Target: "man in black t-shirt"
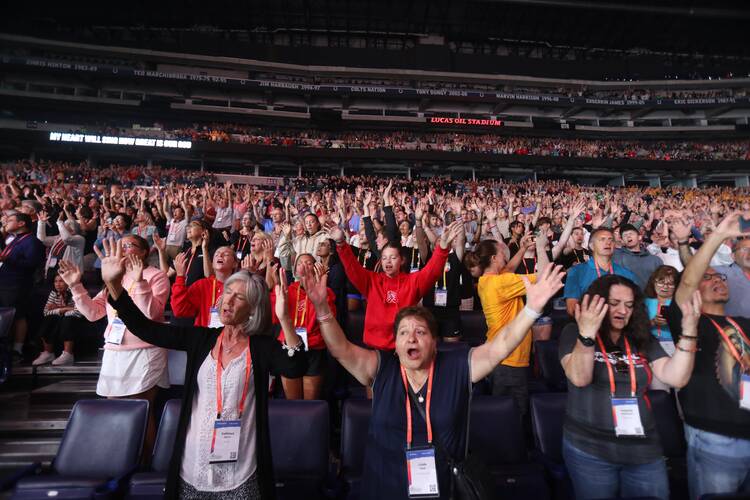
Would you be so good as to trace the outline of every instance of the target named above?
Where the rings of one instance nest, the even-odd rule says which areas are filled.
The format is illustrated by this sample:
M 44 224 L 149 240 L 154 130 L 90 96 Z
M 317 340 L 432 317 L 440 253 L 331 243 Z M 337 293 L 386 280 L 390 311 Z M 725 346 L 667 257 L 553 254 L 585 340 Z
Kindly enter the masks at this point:
M 729 299 L 729 289 L 724 275 L 709 267 L 710 260 L 724 240 L 742 235 L 739 226 L 740 211 L 730 214 L 720 223 L 687 265 L 667 315 L 670 330 L 676 343 L 681 335 L 681 311 L 675 304 L 685 302 L 697 288 L 700 292 L 703 304 L 701 317 L 698 327 L 698 348 L 693 373 L 688 385 L 678 393 L 685 417 L 685 430 L 688 447 L 688 474 L 691 499 L 710 493 L 750 493 L 750 339 L 750 318 L 727 317 L 723 308 Z

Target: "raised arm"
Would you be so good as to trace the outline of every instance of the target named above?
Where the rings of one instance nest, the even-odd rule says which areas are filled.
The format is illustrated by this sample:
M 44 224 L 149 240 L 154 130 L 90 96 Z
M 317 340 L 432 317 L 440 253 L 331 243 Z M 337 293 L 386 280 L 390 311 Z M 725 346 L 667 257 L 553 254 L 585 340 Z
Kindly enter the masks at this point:
M 368 293 L 371 277 L 374 273 L 364 268 L 353 254 L 349 245 L 344 241 L 345 237 L 343 231 L 338 227 L 331 225 L 329 228 L 329 233 L 331 237 L 337 243 L 337 251 L 345 272 L 347 276 L 354 286 L 364 295 Z
M 698 324 L 701 314 L 702 301 L 700 293 L 697 289 L 686 303 L 677 303 L 682 312 L 682 333 L 679 338 L 674 355 L 671 358 L 667 356 L 656 360 L 651 363 L 654 374 L 658 379 L 666 384 L 676 388 L 682 388 L 689 382 L 695 362 L 695 354 L 698 350 L 696 346 L 698 338 Z
M 552 256 L 553 260 L 557 260 L 560 255 L 566 247 L 575 224 L 575 221 L 585 207 L 585 201 L 579 198 L 571 207 L 568 214 L 568 218 L 557 244 L 552 249 Z
M 562 266 L 547 265 L 541 272 L 536 283 L 532 285 L 526 276 L 522 278 L 526 287 L 526 307 L 490 341 L 473 350 L 470 357 L 472 382 L 476 383 L 491 373 L 493 369 L 509 355 L 523 340 L 536 319 L 541 316 L 544 306 L 553 295 L 563 287 L 562 278 L 565 274 L 562 270 Z
M 377 373 L 378 363 L 377 352 L 359 347 L 348 340 L 342 330 L 328 304 L 327 281 L 327 274 L 316 273 L 305 270 L 300 278 L 307 294 L 315 309 L 323 338 L 331 355 L 338 360 L 345 369 L 361 383 L 366 386 L 371 386 Z
M 593 379 L 595 345 L 588 347 L 576 339 L 574 349 L 561 359 L 561 364 L 568 380 L 577 387 L 584 387 L 590 384 Z M 589 339 L 595 339 L 603 320 L 607 313 L 608 305 L 605 298 L 595 295 L 591 297 L 584 295 L 583 300 L 575 305 L 574 315 L 578 326 L 578 331 L 580 335 Z
M 683 272 L 680 284 L 675 293 L 674 299 L 679 304 L 683 304 L 689 301 L 694 291 L 698 289 L 699 284 L 709 266 L 711 259 L 725 239 L 730 238 L 737 237 L 743 234 L 740 230 L 739 223 L 741 212 L 732 212 L 724 218 L 691 259 Z

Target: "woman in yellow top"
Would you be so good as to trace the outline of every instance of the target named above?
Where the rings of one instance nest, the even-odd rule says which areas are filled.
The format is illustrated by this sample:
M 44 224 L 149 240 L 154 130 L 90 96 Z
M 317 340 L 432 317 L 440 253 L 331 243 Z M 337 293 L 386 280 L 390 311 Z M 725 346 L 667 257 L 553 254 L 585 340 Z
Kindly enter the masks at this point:
M 522 276 L 512 272 L 518 265 L 518 260 L 522 258 L 529 246 L 536 244 L 538 257 L 537 267 L 542 270 L 549 262 L 545 248 L 547 238 L 540 236 L 535 240 L 529 237 L 524 238 L 521 248 L 511 260 L 508 247 L 505 243 L 492 240 L 484 240 L 478 246 L 476 252 L 482 274 L 479 279 L 478 291 L 488 328 L 487 337 L 490 342 L 524 307 L 524 299 L 526 292 Z M 494 369 L 491 377 L 492 395 L 511 395 L 516 403 L 522 418 L 526 416 L 528 405 L 527 369 L 528 368 L 532 342 L 530 330 L 519 346 Z M 529 281 L 535 282 L 537 274 L 528 274 Z

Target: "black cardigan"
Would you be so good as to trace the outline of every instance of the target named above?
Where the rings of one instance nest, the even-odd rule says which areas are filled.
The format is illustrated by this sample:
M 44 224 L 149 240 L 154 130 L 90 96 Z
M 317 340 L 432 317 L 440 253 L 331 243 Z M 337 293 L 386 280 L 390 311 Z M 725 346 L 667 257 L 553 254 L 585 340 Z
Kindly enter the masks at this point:
M 200 327 L 181 327 L 156 322 L 149 319 L 139 310 L 124 289 L 116 301 L 110 296 L 109 301 L 129 330 L 139 338 L 158 347 L 186 351 L 187 359 L 184 394 L 181 405 L 181 412 L 167 479 L 165 498 L 177 498 L 177 487 L 193 400 L 197 387 L 197 378 L 199 369 L 218 339 L 221 329 Z M 306 356 L 299 351 L 291 358 L 274 337 L 265 335 L 251 336 L 250 348 L 255 383 L 257 476 L 262 498 L 268 500 L 275 499 L 275 486 L 272 463 L 268 422 L 268 381 L 269 373 L 294 379 L 303 376 L 307 368 Z

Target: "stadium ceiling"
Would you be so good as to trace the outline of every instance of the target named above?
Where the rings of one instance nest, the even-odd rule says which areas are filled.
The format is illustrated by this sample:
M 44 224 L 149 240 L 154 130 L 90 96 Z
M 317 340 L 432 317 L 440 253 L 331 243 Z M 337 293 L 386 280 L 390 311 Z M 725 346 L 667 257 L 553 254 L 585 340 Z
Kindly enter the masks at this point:
M 535 44 L 560 49 L 647 51 L 655 53 L 750 56 L 747 32 L 750 10 L 744 2 L 714 1 L 639 0 L 586 1 L 582 0 L 292 0 L 231 2 L 227 0 L 217 0 L 208 4 L 204 2 L 166 0 L 159 3 L 135 0 L 117 7 L 114 3 L 68 2 L 45 4 L 44 9 L 32 2 L 11 2 L 5 6 L 0 29 L 10 32 L 39 35 L 53 33 L 90 41 L 96 37 L 95 27 L 129 29 L 134 42 L 144 43 L 143 36 L 154 36 L 150 29 L 161 28 L 178 31 L 169 36 L 180 36 L 180 30 L 217 31 L 217 42 L 268 35 L 268 43 L 274 43 L 273 36 L 285 33 L 303 38 L 315 34 L 348 37 L 388 36 L 395 44 L 400 39 L 405 46 L 420 38 L 441 37 L 445 43 L 518 44 L 519 55 Z

